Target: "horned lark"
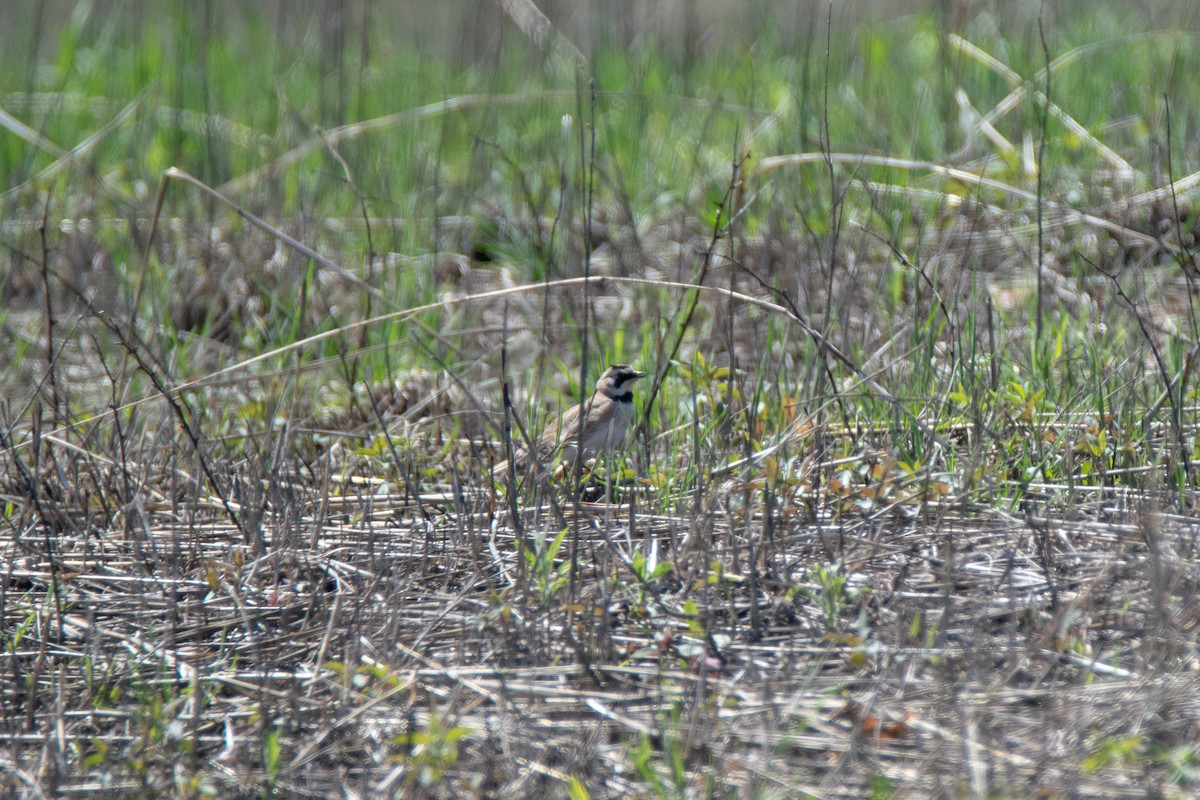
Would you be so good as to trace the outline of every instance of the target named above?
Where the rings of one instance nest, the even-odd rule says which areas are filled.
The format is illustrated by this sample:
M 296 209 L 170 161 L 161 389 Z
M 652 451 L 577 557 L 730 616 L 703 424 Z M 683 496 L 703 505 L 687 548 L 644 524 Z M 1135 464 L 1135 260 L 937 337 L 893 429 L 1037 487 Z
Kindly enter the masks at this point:
M 581 448 L 584 459 L 612 450 L 623 441 L 634 415 L 632 384 L 646 374 L 623 364 L 616 364 L 606 369 L 597 382 L 595 392 L 584 406 L 582 432 L 579 425 L 580 405 L 572 405 L 558 421 L 548 426 L 533 444 L 538 462 L 552 468 L 559 463 L 573 466 Z M 506 460 L 495 467 L 493 475 L 498 478 L 504 476 L 511 465 Z M 517 453 L 514 460 L 518 465 L 528 462 L 530 452 L 522 451 Z

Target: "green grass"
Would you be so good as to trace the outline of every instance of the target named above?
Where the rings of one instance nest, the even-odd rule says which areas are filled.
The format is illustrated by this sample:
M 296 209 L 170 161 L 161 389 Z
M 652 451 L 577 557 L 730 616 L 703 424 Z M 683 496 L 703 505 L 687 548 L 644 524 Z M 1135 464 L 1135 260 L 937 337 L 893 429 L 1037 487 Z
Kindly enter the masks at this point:
M 1131 13 L 1068 4 L 1043 18 L 987 9 L 955 21 L 925 9 L 877 21 L 744 12 L 736 24 L 692 16 L 706 37 L 618 18 L 575 42 L 590 60 L 577 74 L 534 48 L 491 4 L 458 15 L 354 5 L 270 10 L 168 2 L 145 8 L 79 3 L 15 8 L 1 30 L 0 209 L 0 435 L 5 652 L 0 732 L 12 792 L 109 789 L 116 796 L 277 796 L 355 786 L 366 796 L 872 796 L 1185 795 L 1195 787 L 1194 616 L 1197 450 L 1194 191 L 1198 52 L 1186 9 L 1164 8 L 1151 25 Z M 510 499 L 492 485 L 488 468 L 503 457 L 502 384 L 532 436 L 617 361 L 651 372 L 638 386 L 639 431 L 577 499 L 565 481 L 528 482 Z

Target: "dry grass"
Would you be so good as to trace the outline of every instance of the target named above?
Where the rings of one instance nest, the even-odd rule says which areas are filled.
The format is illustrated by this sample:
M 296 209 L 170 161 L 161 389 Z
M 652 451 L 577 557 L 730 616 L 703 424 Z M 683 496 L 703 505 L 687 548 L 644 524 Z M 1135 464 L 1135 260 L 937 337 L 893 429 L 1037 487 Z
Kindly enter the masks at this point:
M 688 793 L 860 797 L 881 781 L 910 795 L 1004 792 L 1022 796 L 1145 797 L 1145 765 L 1119 756 L 1090 769 L 1102 744 L 1137 739 L 1170 751 L 1196 738 L 1196 567 L 1191 556 L 1194 521 L 1154 511 L 1146 500 L 1080 503 L 1071 522 L 907 505 L 808 523 L 730 512 L 737 486 L 712 493 L 713 508 L 675 517 L 624 506 L 584 504 L 563 546 L 577 556 L 550 594 L 536 565 L 521 557 L 510 519 L 478 488 L 405 499 L 333 483 L 275 481 L 265 508 L 238 507 L 253 543 L 214 508 L 158 492 L 146 487 L 117 520 L 43 522 L 5 538 L 4 625 L 13 632 L 3 698 L 8 790 L 70 796 L 104 792 L 137 795 L 209 790 L 222 797 L 280 793 L 291 796 L 556 796 L 575 778 L 595 797 Z M 675 568 L 656 580 L 641 581 L 633 559 L 655 552 L 677 558 Z M 525 508 L 521 525 L 528 536 L 557 530 L 549 508 Z M 110 470 L 48 451 L 49 468 Z M 278 736 L 277 760 L 264 764 L 264 741 Z M 1044 551 L 1059 604 L 1051 605 Z
M 313 346 L 312 341 L 214 373 L 201 382 L 91 420 L 56 429 L 51 407 L 6 410 L 3 493 L 8 503 L 0 602 L 7 638 L 2 723 L 10 794 L 73 796 L 581 796 L 961 796 L 1136 797 L 1189 785 L 1197 727 L 1195 524 L 1139 450 L 1125 474 L 1113 457 L 1103 486 L 1018 480 L 1015 459 L 1044 451 L 1080 468 L 1100 434 L 1128 435 L 1119 419 L 1034 410 L 1012 398 L 973 423 L 934 422 L 945 452 L 919 467 L 898 458 L 897 427 L 840 424 L 839 406 L 862 403 L 901 378 L 863 363 L 840 396 L 801 394 L 747 370 L 705 383 L 703 362 L 688 361 L 689 407 L 715 417 L 733 382 L 741 399 L 761 394 L 775 410 L 755 423 L 750 402 L 692 450 L 690 429 L 644 431 L 614 503 L 595 485 L 577 506 L 562 486 L 532 487 L 513 509 L 482 477 L 501 452 L 475 403 L 494 409 L 497 383 L 468 385 L 432 373 L 406 372 L 384 385 L 358 384 L 340 400 L 298 400 L 320 362 L 239 379 L 249 369 Z M 771 251 L 771 239 L 739 241 L 744 272 L 714 268 L 714 283 L 755 295 L 758 313 L 743 303 L 730 337 L 745 364 L 764 346 L 763 317 L 790 318 L 749 274 Z M 110 355 L 81 346 L 55 366 L 64 398 L 123 396 Z M 623 301 L 637 319 L 665 284 L 609 281 L 596 295 Z M 530 299 L 509 308 L 513 340 L 537 330 L 545 308 Z M 971 247 L 979 218 L 963 215 L 961 240 L 942 234 L 940 258 Z M 724 288 L 704 294 L 696 321 L 722 319 Z M 1127 448 L 1170 448 L 1169 430 L 1155 427 Z M 896 336 L 865 313 L 848 326 L 866 337 Z M 961 277 L 946 269 L 936 295 L 950 304 Z M 1021 517 L 1004 512 L 1018 483 L 1024 496 Z M 506 338 L 498 316 L 478 334 Z M 770 423 L 748 451 L 743 432 Z M 849 282 L 832 286 L 850 302 L 860 301 Z M 1005 236 L 991 220 L 991 243 Z
M 1187 797 L 1200 782 L 1196 374 L 1194 133 L 1161 134 L 1167 110 L 1138 104 L 1169 44 L 1172 70 L 1190 75 L 1187 35 L 1129 35 L 1130 66 L 1092 95 L 1049 89 L 1109 68 L 1091 42 L 1022 71 L 968 39 L 919 21 L 899 44 L 872 30 L 830 56 L 757 63 L 753 50 L 685 68 L 651 58 L 597 56 L 598 100 L 548 66 L 526 92 L 527 64 L 481 51 L 462 60 L 496 65 L 496 84 L 430 98 L 419 78 L 441 74 L 419 58 L 335 73 L 301 59 L 281 79 L 279 119 L 258 112 L 254 65 L 223 49 L 229 116 L 157 104 L 149 89 L 129 101 L 34 91 L 4 97 L 16 114 L 105 120 L 70 152 L 12 116 L 0 124 L 31 155 L 4 201 L 0 325 L 0 795 L 24 797 L 1042 797 Z M 560 479 L 507 494 L 487 476 L 518 436 L 577 398 L 603 361 L 628 361 L 653 375 L 637 387 L 641 423 L 626 452 L 577 488 Z M 955 88 L 919 115 L 909 81 L 878 77 L 891 58 L 940 67 L 922 91 Z M 208 184 L 173 166 L 136 179 L 122 171 L 171 152 L 220 177 Z M 69 45 L 118 34 L 81 14 L 63 25 Z M 1179 155 L 1181 165 L 1142 164 L 1145 149 Z M 194 76 L 184 68 L 169 82 L 184 104 Z M 1126 115 L 1108 125 L 1077 122 L 1099 108 Z M 321 55 L 339 62 L 350 38 L 321 42 Z M 338 116 L 325 95 L 369 110 Z M 289 90 L 320 107 L 289 107 Z M 142 74 L 136 57 L 111 71 Z M 924 156 L 952 138 L 960 151 Z

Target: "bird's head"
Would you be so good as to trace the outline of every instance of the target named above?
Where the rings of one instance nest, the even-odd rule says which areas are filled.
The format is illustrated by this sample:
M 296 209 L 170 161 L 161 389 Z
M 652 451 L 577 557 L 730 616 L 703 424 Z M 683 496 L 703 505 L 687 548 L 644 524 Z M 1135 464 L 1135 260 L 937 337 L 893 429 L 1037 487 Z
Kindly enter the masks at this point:
M 615 364 L 606 369 L 597 382 L 596 388 L 598 393 L 602 393 L 614 399 L 625 399 L 632 400 L 632 383 L 647 375 L 645 373 L 634 369 L 628 365 L 620 364 Z

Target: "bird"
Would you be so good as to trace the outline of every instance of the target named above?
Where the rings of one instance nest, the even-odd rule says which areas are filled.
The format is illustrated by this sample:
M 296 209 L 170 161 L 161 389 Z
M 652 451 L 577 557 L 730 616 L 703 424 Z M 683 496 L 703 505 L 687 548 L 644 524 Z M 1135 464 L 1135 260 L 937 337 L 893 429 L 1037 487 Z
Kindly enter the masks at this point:
M 574 404 L 555 422 L 546 427 L 532 446 L 538 462 L 552 469 L 557 463 L 573 466 L 581 448 L 584 459 L 612 450 L 622 442 L 635 415 L 632 384 L 647 374 L 624 364 L 615 364 L 608 367 L 597 381 L 595 391 L 583 407 L 583 428 L 581 441 L 579 427 L 580 405 Z M 504 477 L 513 464 L 505 460 L 493 468 L 493 476 L 498 479 Z M 531 453 L 527 450 L 522 450 L 512 460 L 518 465 L 528 463 Z

